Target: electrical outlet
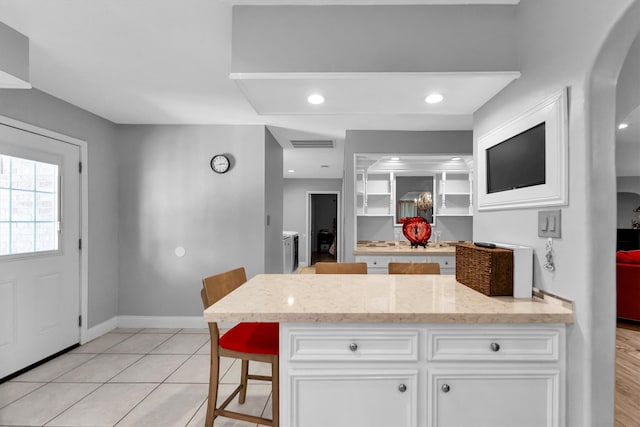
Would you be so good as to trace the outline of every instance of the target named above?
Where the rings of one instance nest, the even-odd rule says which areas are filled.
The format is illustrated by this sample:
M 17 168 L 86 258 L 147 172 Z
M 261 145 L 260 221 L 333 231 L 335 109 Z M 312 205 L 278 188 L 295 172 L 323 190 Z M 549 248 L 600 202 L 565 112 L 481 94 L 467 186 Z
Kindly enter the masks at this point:
M 548 237 L 561 238 L 561 210 L 551 210 L 549 211 L 538 211 L 538 237 Z

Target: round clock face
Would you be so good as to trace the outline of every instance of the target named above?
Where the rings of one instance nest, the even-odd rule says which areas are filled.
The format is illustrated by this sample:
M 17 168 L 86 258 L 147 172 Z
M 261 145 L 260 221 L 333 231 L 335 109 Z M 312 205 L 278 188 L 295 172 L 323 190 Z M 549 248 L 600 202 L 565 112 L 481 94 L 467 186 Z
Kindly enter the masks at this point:
M 220 154 L 221 155 L 215 155 L 211 160 L 210 165 L 213 171 L 217 173 L 224 173 L 228 171 L 230 167 L 230 161 L 228 157 L 224 155 Z

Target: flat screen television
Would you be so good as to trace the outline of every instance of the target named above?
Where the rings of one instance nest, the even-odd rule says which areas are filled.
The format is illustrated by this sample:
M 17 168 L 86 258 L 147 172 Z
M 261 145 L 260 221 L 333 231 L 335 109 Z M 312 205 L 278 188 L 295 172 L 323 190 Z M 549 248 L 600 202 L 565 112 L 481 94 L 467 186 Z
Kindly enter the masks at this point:
M 486 154 L 487 194 L 545 184 L 545 121 L 487 149 Z

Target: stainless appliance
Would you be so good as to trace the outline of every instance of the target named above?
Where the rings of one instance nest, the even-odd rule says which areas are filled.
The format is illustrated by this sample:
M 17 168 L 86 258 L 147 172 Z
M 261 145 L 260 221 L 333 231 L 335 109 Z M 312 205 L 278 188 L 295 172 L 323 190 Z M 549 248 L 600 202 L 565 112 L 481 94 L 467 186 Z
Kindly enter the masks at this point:
M 296 271 L 298 267 L 299 261 L 298 237 L 298 233 L 294 231 L 283 231 L 283 274 L 292 273 Z

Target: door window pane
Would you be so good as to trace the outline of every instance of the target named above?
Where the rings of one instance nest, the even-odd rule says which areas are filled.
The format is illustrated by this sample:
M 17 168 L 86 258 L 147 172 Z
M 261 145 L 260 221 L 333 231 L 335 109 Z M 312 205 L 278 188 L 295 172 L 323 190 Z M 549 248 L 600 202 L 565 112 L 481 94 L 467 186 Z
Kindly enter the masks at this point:
M 43 251 L 58 250 L 58 222 L 59 218 L 58 205 L 58 165 L 45 163 L 22 158 L 0 155 L 0 255 L 22 254 Z

